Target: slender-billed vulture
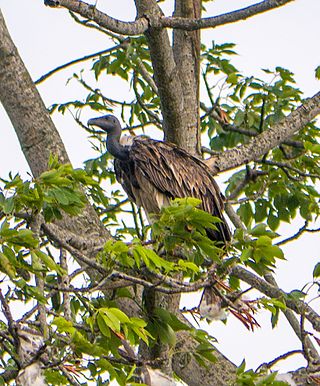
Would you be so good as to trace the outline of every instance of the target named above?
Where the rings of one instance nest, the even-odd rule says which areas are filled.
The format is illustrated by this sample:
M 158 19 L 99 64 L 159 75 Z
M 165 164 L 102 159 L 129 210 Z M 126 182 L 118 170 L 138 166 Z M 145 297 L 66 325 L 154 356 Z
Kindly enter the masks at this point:
M 217 231 L 208 230 L 208 234 L 211 239 L 225 243 L 231 239 L 230 230 L 223 216 L 223 199 L 217 184 L 214 179 L 210 170 L 204 162 L 171 143 L 159 141 L 140 136 L 130 137 L 125 136 L 121 138 L 121 126 L 119 121 L 114 115 L 106 115 L 101 117 L 90 119 L 87 124 L 97 126 L 107 133 L 107 149 L 115 158 L 114 166 L 117 180 L 121 183 L 130 200 L 143 207 L 146 213 L 158 213 L 162 205 L 168 205 L 171 199 L 177 198 L 192 197 L 200 199 L 202 203 L 201 208 L 214 216 L 220 218 L 223 222 L 216 223 Z

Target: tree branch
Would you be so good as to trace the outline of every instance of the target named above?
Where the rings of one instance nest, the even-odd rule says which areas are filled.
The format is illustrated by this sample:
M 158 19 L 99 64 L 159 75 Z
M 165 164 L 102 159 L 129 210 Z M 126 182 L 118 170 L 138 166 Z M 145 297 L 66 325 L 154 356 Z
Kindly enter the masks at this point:
M 311 324 L 316 331 L 320 331 L 320 317 L 310 306 L 303 302 L 299 300 L 295 299 L 279 288 L 271 284 L 242 267 L 240 266 L 236 266 L 231 269 L 231 274 L 237 277 L 271 298 L 282 298 L 287 306 L 298 314 L 300 315 L 304 315 Z
M 147 30 L 148 26 L 148 19 L 143 15 L 139 18 L 133 22 L 126 22 L 113 18 L 106 14 L 96 9 L 97 8 L 93 5 L 88 4 L 80 0 L 60 0 L 56 2 L 61 6 L 66 8 L 73 12 L 77 13 L 86 18 L 92 20 L 98 24 L 102 27 L 119 34 L 130 36 L 143 34 Z
M 285 118 L 283 119 L 268 130 L 251 139 L 249 143 L 224 152 L 216 156 L 212 157 L 206 161 L 207 165 L 213 169 L 216 173 L 219 172 L 231 169 L 254 160 L 258 159 L 267 152 L 277 146 L 300 130 L 320 113 L 320 91 L 312 97 L 305 100 L 305 102 Z
M 193 152 L 193 149 L 189 145 L 188 138 L 183 129 L 186 125 L 184 113 L 184 100 L 182 87 L 169 38 L 167 31 L 161 27 L 157 28 L 150 27 L 145 33 L 147 39 L 154 72 L 154 78 L 159 94 L 163 119 L 163 126 L 166 140 L 175 143 L 189 151 Z M 146 15 L 149 20 L 153 20 L 159 18 L 162 14 L 161 10 L 155 0 L 150 1 L 142 0 L 135 0 L 137 7 L 139 16 Z
M 234 11 L 213 17 L 204 18 L 200 19 L 188 19 L 177 17 L 162 17 L 159 23 L 161 26 L 179 29 L 188 30 L 195 30 L 209 28 L 214 28 L 218 26 L 236 22 L 256 15 L 270 10 L 276 8 L 280 7 L 295 0 L 266 0 L 259 3 L 249 6 L 245 8 Z
M 60 162 L 65 163 L 70 162 L 64 146 L 59 135 L 33 82 L 19 55 L 6 27 L 4 19 L 0 10 L 0 82 L 1 86 L 0 91 L 0 100 L 4 107 L 14 127 L 27 161 L 34 176 L 37 176 L 46 169 L 50 153 L 58 155 Z
M 319 355 L 309 336 L 302 334 L 301 326 L 296 316 L 290 308 L 286 308 L 283 312 L 289 323 L 302 344 L 303 352 L 307 360 L 310 356 L 313 359 L 309 363 L 315 364 L 319 364 L 319 359 L 320 361 Z M 275 287 L 279 288 L 277 283 L 272 274 L 269 273 L 265 275 L 265 280 Z M 301 318 L 305 316 L 302 315 Z
M 59 66 L 45 74 L 38 79 L 34 82 L 36 85 L 39 84 L 57 72 L 73 65 L 96 57 L 99 56 L 107 54 L 117 50 L 124 47 L 123 43 L 120 43 L 120 44 L 98 52 L 75 59 L 69 62 Z
M 313 233 L 320 232 L 320 228 L 311 229 L 307 228 L 308 224 L 308 221 L 305 221 L 305 224 L 293 235 L 276 243 L 275 245 L 282 245 L 292 241 L 299 238 L 301 234 L 302 235 L 305 232 Z
M 209 108 L 204 103 L 200 102 L 200 107 L 205 113 L 201 118 L 201 120 L 208 116 L 212 116 L 221 126 L 223 130 L 228 131 L 234 132 L 250 137 L 255 137 L 259 135 L 258 131 L 247 129 L 245 129 L 232 124 L 228 123 L 223 119 L 222 119 L 217 110 L 219 109 L 218 105 L 214 105 Z M 303 143 L 299 141 L 295 141 L 290 139 L 282 142 L 282 144 L 300 149 L 304 149 Z

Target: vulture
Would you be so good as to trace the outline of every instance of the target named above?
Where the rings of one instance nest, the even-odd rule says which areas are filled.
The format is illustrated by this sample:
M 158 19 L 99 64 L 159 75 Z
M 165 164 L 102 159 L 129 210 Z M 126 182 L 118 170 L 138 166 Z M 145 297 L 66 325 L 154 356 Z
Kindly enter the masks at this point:
M 114 166 L 117 180 L 121 184 L 131 201 L 144 208 L 147 214 L 159 212 L 162 206 L 167 206 L 173 198 L 195 197 L 202 201 L 200 208 L 223 221 L 215 223 L 217 230 L 208 230 L 208 236 L 213 240 L 224 244 L 230 240 L 231 234 L 228 226 L 223 216 L 223 198 L 210 170 L 204 162 L 174 144 L 160 141 L 141 136 L 130 137 L 126 136 L 121 137 L 121 126 L 119 121 L 114 115 L 107 115 L 90 119 L 87 124 L 97 126 L 107 133 L 107 150 L 115 157 Z

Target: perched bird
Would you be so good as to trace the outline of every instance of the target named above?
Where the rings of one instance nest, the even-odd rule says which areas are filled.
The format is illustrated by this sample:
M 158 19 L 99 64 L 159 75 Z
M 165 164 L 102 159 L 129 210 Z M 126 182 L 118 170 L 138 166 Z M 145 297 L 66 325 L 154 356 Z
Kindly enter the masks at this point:
M 125 136 L 121 137 L 121 126 L 119 121 L 114 115 L 106 115 L 101 117 L 90 119 L 87 124 L 97 126 L 107 133 L 107 149 L 115 158 L 114 166 L 117 180 L 121 183 L 130 200 L 143 207 L 147 214 L 159 212 L 162 206 L 168 206 L 171 199 L 189 197 L 199 198 L 202 202 L 201 209 L 221 219 L 222 222 L 215 223 L 217 230 L 208 230 L 208 236 L 213 240 L 225 243 L 230 240 L 231 236 L 229 228 L 223 216 L 223 198 L 210 170 L 204 162 L 188 153 L 174 144 L 155 140 L 140 136 L 131 137 Z

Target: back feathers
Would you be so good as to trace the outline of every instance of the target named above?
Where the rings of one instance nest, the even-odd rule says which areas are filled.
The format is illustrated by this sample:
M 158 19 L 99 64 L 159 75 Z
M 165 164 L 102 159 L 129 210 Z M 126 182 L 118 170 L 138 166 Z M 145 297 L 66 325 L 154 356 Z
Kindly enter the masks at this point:
M 142 205 L 147 213 L 157 213 L 163 205 L 168 205 L 170 200 L 175 198 L 192 197 L 200 199 L 202 202 L 201 208 L 214 216 L 220 218 L 223 222 L 215 224 L 219 230 L 213 231 L 209 230 L 208 234 L 211 239 L 224 242 L 230 241 L 231 236 L 229 228 L 222 214 L 223 208 L 223 200 L 219 188 L 212 175 L 209 168 L 202 161 L 191 155 L 182 149 L 172 144 L 158 141 L 143 137 L 134 137 L 128 153 L 129 157 L 128 161 L 122 161 L 115 158 L 115 168 L 116 176 L 131 200 L 141 207 Z

